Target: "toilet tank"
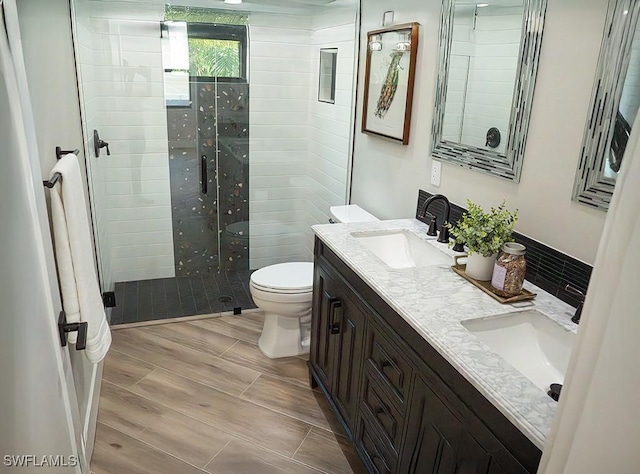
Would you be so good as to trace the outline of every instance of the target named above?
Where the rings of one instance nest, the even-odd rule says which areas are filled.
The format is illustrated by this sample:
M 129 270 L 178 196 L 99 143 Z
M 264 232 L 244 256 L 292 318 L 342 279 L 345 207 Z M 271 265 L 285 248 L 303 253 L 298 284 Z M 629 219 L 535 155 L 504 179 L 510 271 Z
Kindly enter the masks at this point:
M 350 205 L 333 206 L 330 208 L 331 217 L 330 222 L 335 223 L 343 223 L 364 222 L 379 221 L 379 219 L 357 205 Z

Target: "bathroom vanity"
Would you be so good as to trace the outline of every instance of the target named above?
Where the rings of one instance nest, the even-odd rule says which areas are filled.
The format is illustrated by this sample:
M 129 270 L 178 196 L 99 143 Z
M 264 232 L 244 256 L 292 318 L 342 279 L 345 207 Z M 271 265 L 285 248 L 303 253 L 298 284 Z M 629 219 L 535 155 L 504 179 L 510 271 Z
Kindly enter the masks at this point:
M 369 471 L 377 473 L 515 473 L 536 472 L 541 455 L 541 449 L 557 404 L 546 393 L 485 345 L 460 323 L 469 319 L 489 317 L 515 311 L 510 307 L 504 307 L 452 272 L 448 265 L 438 260 L 431 264 L 417 260 L 412 264 L 394 265 L 394 260 L 379 256 L 363 238 L 408 233 L 425 240 L 426 226 L 415 219 L 366 223 L 316 226 L 312 335 L 309 366 L 312 385 L 318 384 L 326 395 Z M 539 294 L 535 306 L 568 331 L 575 331 L 565 313 L 571 311 L 570 306 L 533 287 Z M 426 242 L 446 255 L 446 245 Z

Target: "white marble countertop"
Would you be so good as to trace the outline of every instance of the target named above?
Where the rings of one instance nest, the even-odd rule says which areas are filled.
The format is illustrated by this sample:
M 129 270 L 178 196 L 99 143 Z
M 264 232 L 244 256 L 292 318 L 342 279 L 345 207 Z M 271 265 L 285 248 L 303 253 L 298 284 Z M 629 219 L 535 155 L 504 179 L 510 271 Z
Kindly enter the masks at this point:
M 391 269 L 352 236 L 351 232 L 372 231 L 407 230 L 452 256 L 456 253 L 426 234 L 427 226 L 415 218 L 362 223 L 314 225 L 313 229 L 316 235 L 370 286 L 527 437 L 541 450 L 548 434 L 557 405 L 548 395 L 460 324 L 463 320 L 536 309 L 574 333 L 578 327 L 569 320 L 576 309 L 526 281 L 525 288 L 538 294 L 532 306 L 522 307 L 501 304 L 452 271 L 449 265 L 444 265 L 399 269 Z

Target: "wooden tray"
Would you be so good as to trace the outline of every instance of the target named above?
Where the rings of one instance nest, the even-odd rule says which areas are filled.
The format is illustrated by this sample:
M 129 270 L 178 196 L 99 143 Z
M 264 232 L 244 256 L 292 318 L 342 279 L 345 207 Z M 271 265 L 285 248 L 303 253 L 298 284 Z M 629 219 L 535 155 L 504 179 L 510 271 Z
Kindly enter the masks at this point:
M 490 281 L 478 281 L 468 276 L 465 272 L 466 264 L 458 264 L 458 258 L 462 258 L 467 256 L 455 256 L 455 264 L 451 267 L 453 271 L 498 301 L 503 304 L 508 304 L 533 299 L 538 295 L 523 288 L 519 294 L 515 296 L 507 298 L 500 296 L 494 292 Z

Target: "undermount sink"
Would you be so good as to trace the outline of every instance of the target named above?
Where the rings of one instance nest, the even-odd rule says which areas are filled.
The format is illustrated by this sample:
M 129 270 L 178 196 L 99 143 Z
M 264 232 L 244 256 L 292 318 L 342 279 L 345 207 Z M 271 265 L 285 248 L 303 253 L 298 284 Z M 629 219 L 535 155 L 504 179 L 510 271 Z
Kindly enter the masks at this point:
M 460 322 L 464 327 L 476 336 L 521 373 L 546 393 L 551 383 L 563 383 L 575 334 L 538 311 L 532 310 L 523 312 L 511 313 L 489 318 L 467 320 Z
M 388 266 L 395 269 L 400 269 L 416 267 L 421 267 L 444 264 L 452 264 L 452 258 L 439 250 L 409 231 L 400 230 L 396 231 L 384 231 L 354 232 L 350 234 L 366 248 L 378 257 Z

